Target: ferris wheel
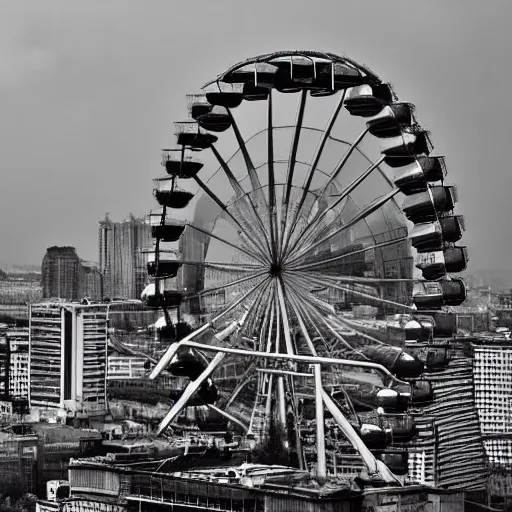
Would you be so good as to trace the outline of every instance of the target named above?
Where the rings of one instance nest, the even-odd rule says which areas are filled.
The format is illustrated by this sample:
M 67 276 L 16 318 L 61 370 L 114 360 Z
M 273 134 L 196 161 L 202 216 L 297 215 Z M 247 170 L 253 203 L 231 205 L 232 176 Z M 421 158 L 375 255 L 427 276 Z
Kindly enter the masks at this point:
M 399 100 L 392 87 L 369 69 L 346 57 L 311 51 L 291 51 L 258 56 L 235 65 L 204 86 L 202 93 L 187 96 L 190 120 L 176 123 L 177 146 L 162 152 L 167 176 L 155 180 L 155 197 L 161 208 L 152 213 L 154 246 L 149 252 L 148 272 L 153 281 L 142 294 L 147 304 L 164 309 L 166 328 L 174 341 L 150 374 L 153 379 L 166 370 L 190 377 L 190 383 L 159 426 L 162 433 L 194 396 L 241 424 L 232 407 L 244 397 L 244 386 L 253 381 L 245 429 L 260 441 L 274 418 L 283 425 L 300 452 L 300 437 L 289 420 L 300 416 L 296 399 L 301 379 L 311 383 L 315 402 L 317 471 L 325 476 L 324 409 L 330 414 L 370 470 L 393 482 L 395 475 L 368 448 L 363 429 L 354 428 L 332 393 L 327 392 L 327 381 L 352 379 L 356 387 L 341 385 L 341 393 L 355 415 L 359 403 L 370 409 L 406 403 L 421 395 L 421 375 L 425 366 L 390 341 L 390 332 L 402 333 L 409 342 L 453 334 L 454 325 L 447 308 L 461 304 L 467 298 L 463 281 L 452 275 L 465 269 L 468 257 L 465 246 L 456 245 L 465 229 L 462 216 L 452 213 L 458 197 L 454 186 L 445 183 L 446 168 L 443 156 L 434 156 L 429 132 L 419 124 L 413 104 Z M 244 374 L 219 408 L 220 393 L 215 385 L 215 371 L 231 357 L 247 361 Z M 179 315 L 175 320 L 168 310 L 181 307 L 200 321 L 197 327 L 185 329 Z M 370 376 L 379 375 L 380 385 L 373 385 L 365 402 L 364 389 Z M 244 122 L 254 135 L 246 137 Z

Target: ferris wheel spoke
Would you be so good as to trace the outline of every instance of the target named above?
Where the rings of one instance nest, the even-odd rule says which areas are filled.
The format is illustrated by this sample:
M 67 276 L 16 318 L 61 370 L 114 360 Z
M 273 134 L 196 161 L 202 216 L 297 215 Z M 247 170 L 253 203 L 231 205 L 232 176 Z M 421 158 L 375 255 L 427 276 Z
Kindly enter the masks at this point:
M 245 228 L 246 233 L 252 233 L 252 238 L 250 242 L 246 241 L 247 236 L 240 236 L 247 243 L 256 243 L 267 256 L 271 254 L 271 247 L 270 234 L 268 230 L 268 227 L 264 226 L 262 218 L 257 213 L 259 221 L 253 217 L 247 209 L 246 200 L 251 195 L 247 194 L 247 195 L 226 205 L 229 210 L 239 221 Z
M 342 191 L 340 195 L 332 205 L 320 212 L 308 223 L 306 225 L 297 237 L 289 252 L 293 252 L 299 243 L 306 243 L 311 240 L 311 237 L 314 236 L 314 230 L 326 216 L 329 212 L 333 210 L 361 184 L 375 169 L 379 168 L 379 166 L 384 160 L 383 156 L 374 164 L 373 164 L 356 178 L 346 187 Z M 327 230 L 328 226 L 324 229 Z
M 354 151 L 359 145 L 369 131 L 369 128 L 367 128 L 361 132 L 345 153 L 329 178 L 322 188 L 319 195 L 322 199 L 329 187 L 338 176 L 347 162 Z
M 390 189 L 394 189 L 395 188 L 395 184 L 393 182 L 384 171 L 380 166 L 376 168 L 378 172 L 383 179 L 390 188 Z M 395 197 L 393 197 L 392 200 L 398 210 L 401 210 L 400 206 L 397 201 Z
M 260 317 L 261 306 L 267 304 L 268 299 L 271 295 L 271 280 L 268 276 L 266 284 L 258 293 L 254 301 L 253 306 L 251 309 L 251 312 L 246 323 L 246 327 L 245 332 L 251 334 L 254 329 L 254 325 Z M 263 301 L 264 297 L 267 301 Z
M 290 293 L 293 297 L 298 308 L 303 314 L 306 319 L 315 330 L 320 337 L 324 338 L 316 322 L 316 318 L 322 318 L 323 314 L 320 308 L 317 308 L 313 301 L 310 301 L 306 294 L 304 293 L 304 289 L 299 286 L 296 286 L 289 282 L 287 289 L 289 289 Z
M 375 200 L 364 208 L 352 219 L 340 227 L 335 229 L 317 241 L 304 248 L 296 257 L 293 258 L 287 263 L 292 264 L 301 258 L 313 251 L 327 242 L 332 238 L 340 234 L 348 229 L 379 209 L 387 202 L 395 196 L 395 195 L 401 191 L 397 188 Z M 335 227 L 336 220 L 330 223 L 325 229 L 329 229 Z
M 230 109 L 227 109 L 231 123 L 232 128 L 241 152 L 245 162 L 250 182 L 252 187 L 255 192 L 258 203 L 261 202 L 264 207 L 267 207 L 266 200 L 262 192 L 261 183 L 260 181 L 244 140 L 241 134 L 235 119 L 234 118 Z
M 319 271 L 322 266 L 327 266 L 345 259 L 377 249 L 400 243 L 408 241 L 408 237 L 404 236 L 393 240 L 371 245 L 349 252 L 325 259 L 322 259 L 309 263 L 289 265 L 291 270 L 308 270 L 320 267 Z
M 258 337 L 258 344 L 256 348 L 259 352 L 264 350 L 273 325 L 274 313 L 274 283 L 272 282 L 267 299 L 265 303 L 265 312 L 263 320 L 260 326 Z M 267 329 L 269 333 L 268 337 L 266 335 Z
M 366 128 L 356 139 L 350 146 L 339 162 L 327 181 L 323 186 L 318 196 L 318 201 L 323 199 L 329 187 L 334 181 L 338 176 L 354 151 L 359 145 L 369 131 L 369 128 Z M 307 219 L 311 214 L 315 203 L 312 203 L 305 218 Z
M 290 281 L 288 285 L 299 298 L 298 305 L 308 319 L 310 323 L 322 339 L 323 343 L 329 350 L 331 349 L 330 345 L 325 338 L 322 332 L 322 324 L 329 329 L 329 325 L 326 323 L 325 316 L 333 316 L 334 309 L 331 305 L 313 296 L 312 295 L 309 290 L 310 286 L 304 281 L 300 282 L 300 276 L 294 276 L 294 280 L 293 285 Z M 320 325 L 316 322 L 319 321 Z
M 275 312 L 276 332 L 276 336 L 274 342 L 274 351 L 277 353 L 281 352 L 281 318 L 277 287 L 278 286 L 274 286 L 274 302 Z M 268 344 L 268 348 L 267 352 L 272 352 L 272 329 L 270 329 L 269 332 Z
M 314 306 L 320 315 L 329 315 L 334 313 L 334 309 L 333 306 L 315 296 L 311 292 L 312 284 L 312 280 L 308 280 L 298 273 L 294 273 L 292 278 L 289 279 L 286 275 L 282 278 L 286 279 L 287 285 L 300 292 L 304 305 L 310 305 Z
M 302 195 L 291 222 L 284 244 L 283 253 L 287 252 L 288 245 L 297 225 L 298 217 L 303 207 L 310 189 L 311 183 L 325 146 L 330 136 L 330 134 L 345 100 L 346 90 L 344 90 L 341 95 L 340 99 L 331 116 L 323 132 L 314 154 L 308 175 L 304 183 Z
M 253 259 L 261 263 L 262 264 L 266 264 L 262 257 L 255 253 L 237 245 L 225 239 L 203 229 L 198 227 L 191 223 L 187 223 L 186 225 L 199 232 L 207 236 L 215 239 L 227 245 Z
M 297 351 L 294 350 L 293 342 L 290 335 L 290 329 L 288 313 L 284 296 L 284 292 L 281 280 L 277 279 L 276 281 L 277 295 L 279 307 L 277 312 L 279 313 L 278 318 L 280 317 L 283 326 L 286 349 L 288 354 L 293 354 Z
M 351 330 L 356 334 L 361 337 L 363 337 L 376 344 L 381 345 L 388 345 L 388 344 L 364 332 L 357 329 L 358 325 L 346 318 L 342 317 L 330 317 L 329 319 L 333 324 L 347 328 Z M 364 357 L 369 360 L 367 356 Z
M 207 288 L 202 290 L 196 294 L 186 298 L 188 299 L 200 297 L 206 294 L 211 293 L 217 291 L 224 290 L 231 287 L 236 286 L 245 282 L 250 281 L 262 276 L 268 272 L 264 271 L 262 272 L 256 272 L 251 275 L 234 280 L 219 286 Z
M 290 304 L 293 309 L 299 325 L 299 327 L 305 339 L 310 350 L 312 355 L 317 355 L 316 349 L 313 342 L 310 337 L 305 323 L 302 317 L 301 310 L 304 311 L 304 308 L 299 305 L 300 301 L 296 301 L 292 288 L 288 287 L 287 291 L 289 292 L 287 297 Z
M 253 433 L 255 419 L 257 415 L 257 411 L 261 408 L 259 398 L 264 399 L 265 405 L 263 420 L 263 432 L 265 432 L 269 423 L 271 411 L 273 388 L 274 383 L 271 375 L 258 374 L 256 399 L 251 413 L 250 430 Z M 276 293 L 275 284 L 275 280 L 272 280 L 271 295 L 270 299 L 267 304 L 267 307 L 259 338 L 259 344 L 258 348 L 260 352 L 270 352 L 272 348 L 274 320 L 274 313 L 277 312 L 277 302 L 275 299 Z M 279 324 L 277 324 L 276 338 L 275 343 L 276 351 L 278 351 L 279 343 Z M 267 320 L 268 322 L 268 330 L 267 327 Z
M 299 282 L 299 279 L 294 279 L 294 283 L 288 281 L 288 286 L 299 299 L 298 304 L 299 308 L 305 312 L 307 317 L 309 318 L 312 325 L 316 326 L 315 319 L 322 318 L 326 315 L 331 315 L 333 312 L 333 307 L 329 304 L 322 301 L 311 295 L 308 289 L 307 283 L 303 282 Z
M 239 220 L 235 218 L 233 214 L 229 211 L 227 207 L 211 190 L 196 174 L 194 178 L 198 184 L 209 196 L 222 210 L 236 225 L 241 231 L 245 236 L 246 242 L 253 246 L 251 247 L 266 261 L 268 257 L 258 244 L 252 239 L 255 235 L 255 232 L 250 233 L 240 222 Z
M 345 338 L 330 325 L 327 319 L 323 318 L 322 319 L 323 322 L 326 327 L 339 342 L 347 349 L 351 352 L 357 353 L 369 360 L 366 356 L 359 351 L 354 348 Z
M 235 202 L 228 205 L 226 205 L 232 217 L 236 218 L 244 230 L 244 231 L 239 230 L 238 233 L 241 243 L 254 251 L 254 246 L 258 247 L 259 253 L 257 254 L 264 254 L 267 259 L 265 261 L 261 255 L 260 257 L 266 266 L 268 265 L 270 250 L 269 236 L 265 228 L 261 229 L 257 222 L 255 219 L 247 218 L 247 211 L 243 205 Z M 220 218 L 224 218 L 223 213 Z
M 323 285 L 329 288 L 337 289 L 346 293 L 369 299 L 371 301 L 393 306 L 396 308 L 410 311 L 415 309 L 414 307 L 393 301 L 387 300 L 380 297 L 371 295 L 367 293 L 340 285 L 328 279 L 324 275 L 316 273 L 309 273 L 307 278 L 318 285 Z
M 316 349 L 310 336 L 304 319 L 305 317 L 307 321 L 307 317 L 304 313 L 304 308 L 300 306 L 298 301 L 296 299 L 297 296 L 294 294 L 292 289 L 289 286 L 286 291 L 287 291 L 287 300 L 291 307 L 296 317 L 299 328 L 303 335 L 305 339 L 309 349 L 312 355 L 317 356 Z
M 262 329 L 261 326 L 261 321 L 263 314 L 268 320 L 269 312 L 268 305 L 273 303 L 274 298 L 274 290 L 275 286 L 273 281 L 269 279 L 269 286 L 266 287 L 265 294 L 262 298 L 260 304 L 260 308 L 258 314 L 260 316 L 255 316 L 253 324 L 251 331 L 253 337 L 255 336 L 259 336 Z M 264 328 L 261 335 L 264 336 Z
M 285 193 L 282 200 L 282 208 L 283 212 L 281 222 L 281 227 L 282 239 L 280 240 L 279 255 L 279 261 L 282 258 L 284 249 L 285 239 L 287 232 L 287 223 L 289 208 L 290 196 L 292 188 L 295 168 L 297 157 L 297 152 L 300 138 L 303 121 L 307 95 L 307 90 L 302 90 L 301 95 L 291 146 L 286 179 L 286 186 Z
M 268 173 L 268 188 L 269 192 L 268 205 L 268 217 L 271 245 L 272 263 L 277 264 L 277 251 L 276 226 L 276 194 L 275 185 L 274 158 L 273 122 L 273 100 L 272 91 L 269 91 L 268 102 L 268 122 L 267 139 L 268 159 L 267 163 Z
M 235 271 L 238 272 L 254 272 L 263 268 L 263 266 L 246 264 L 244 263 L 220 262 L 194 261 L 195 260 L 177 260 L 183 265 L 187 265 L 199 267 L 207 268 L 220 271 L 231 272 Z
M 254 297 L 251 298 L 251 302 L 247 308 L 247 317 L 244 323 L 244 325 L 251 321 L 253 316 L 257 315 L 257 310 L 261 302 L 263 295 L 267 292 L 269 287 L 271 283 L 271 280 L 267 273 L 267 275 L 261 284 L 261 286 L 257 285 L 259 289 L 254 290 Z
M 237 200 L 241 200 L 243 203 L 247 203 L 253 218 L 260 229 L 269 251 L 270 253 L 270 243 L 269 238 L 261 217 L 249 194 L 245 193 L 243 189 L 226 162 L 222 157 L 214 145 L 212 144 L 210 147 L 227 177 L 229 182 L 235 193 Z
M 295 272 L 293 277 L 295 286 L 299 286 L 304 295 L 306 304 L 308 302 L 315 305 L 323 314 L 325 316 L 333 316 L 335 312 L 334 308 L 331 304 L 312 294 L 311 290 L 321 284 L 326 288 L 333 287 L 319 282 L 325 276 L 311 273 Z
M 322 273 L 321 275 L 326 279 L 331 280 L 335 282 L 351 284 L 371 284 L 394 283 L 413 283 L 418 282 L 418 279 L 404 278 L 387 278 L 371 277 L 357 276 L 337 275 L 333 275 Z
M 274 319 L 276 311 L 275 292 L 275 286 L 273 286 L 273 293 L 270 301 L 269 302 L 269 306 L 270 316 L 268 324 L 267 338 L 265 339 L 266 345 L 263 345 L 263 339 L 264 333 L 262 330 L 262 338 L 259 349 L 262 352 L 264 347 L 265 351 L 270 352 L 272 343 L 272 331 L 274 324 Z

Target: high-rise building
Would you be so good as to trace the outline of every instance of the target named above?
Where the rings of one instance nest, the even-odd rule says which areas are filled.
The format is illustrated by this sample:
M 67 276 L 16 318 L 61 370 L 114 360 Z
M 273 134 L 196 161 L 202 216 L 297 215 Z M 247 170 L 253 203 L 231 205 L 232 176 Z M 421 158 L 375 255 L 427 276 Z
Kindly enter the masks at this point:
M 64 303 L 44 303 L 30 306 L 30 407 L 62 409 L 72 412 L 82 411 L 90 415 L 99 415 L 104 413 L 106 408 L 106 374 L 108 307 L 102 304 L 84 305 Z
M 131 299 L 140 299 L 140 294 L 144 288 L 147 275 L 147 255 L 141 251 L 151 246 L 151 228 L 149 222 L 145 219 L 131 217 L 121 222 L 112 222 L 107 216 L 104 221 L 100 221 L 99 236 L 99 253 L 100 269 L 103 280 L 103 293 L 105 297 Z
M 80 260 L 74 247 L 65 246 L 61 247 L 54 246 L 48 248 L 43 260 L 41 269 L 42 275 L 43 298 L 60 298 L 68 300 L 77 300 L 79 297 L 79 286 Z

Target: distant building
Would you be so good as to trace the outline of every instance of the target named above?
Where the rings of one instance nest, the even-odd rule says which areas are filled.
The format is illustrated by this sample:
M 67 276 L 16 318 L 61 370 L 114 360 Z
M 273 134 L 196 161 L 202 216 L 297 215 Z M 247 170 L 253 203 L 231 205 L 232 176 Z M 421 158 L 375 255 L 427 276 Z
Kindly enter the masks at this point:
M 12 278 L 9 275 L 8 278 L 0 280 L 0 305 L 11 306 L 24 305 L 27 303 L 40 301 L 42 297 L 42 291 L 41 280 L 40 278 L 36 280 L 32 279 Z
M 106 407 L 107 314 L 107 305 L 93 305 L 87 306 L 74 303 L 49 303 L 30 306 L 30 406 L 34 407 L 65 410 L 69 413 L 84 413 L 90 416 L 104 414 Z
M 9 399 L 14 402 L 21 402 L 28 401 L 29 395 L 29 329 L 12 329 L 6 333 L 9 351 L 8 388 Z
M 10 355 L 8 342 L 6 338 L 5 333 L 0 334 L 0 401 L 8 401 L 8 390 L 9 368 L 9 359 Z
M 36 493 L 38 490 L 38 473 L 41 447 L 39 437 L 34 433 L 18 433 L 5 431 L 0 433 L 0 486 L 5 489 L 9 486 L 16 485 L 20 493 Z
M 81 261 L 79 279 L 79 294 L 80 298 L 86 297 L 95 300 L 101 300 L 103 297 L 102 275 L 98 265 L 85 261 Z
M 100 222 L 99 235 L 99 253 L 100 269 L 103 280 L 103 293 L 105 297 L 131 299 L 140 299 L 140 294 L 144 288 L 147 275 L 147 255 L 141 251 L 151 246 L 151 227 L 147 220 L 131 216 L 127 220 L 120 222 L 113 222 L 107 217 Z
M 55 247 L 49 247 L 43 259 L 41 271 L 41 277 L 43 292 L 43 298 L 56 298 L 74 301 L 86 297 L 95 300 L 101 300 L 103 295 L 102 292 L 102 276 L 98 265 L 94 263 L 81 260 L 77 254 L 75 248 L 66 246 L 62 247 Z
M 48 249 L 43 259 L 41 271 L 42 275 L 43 298 L 60 298 L 70 300 L 79 300 L 79 286 L 80 260 L 74 247 L 65 246 L 61 247 L 53 246 Z

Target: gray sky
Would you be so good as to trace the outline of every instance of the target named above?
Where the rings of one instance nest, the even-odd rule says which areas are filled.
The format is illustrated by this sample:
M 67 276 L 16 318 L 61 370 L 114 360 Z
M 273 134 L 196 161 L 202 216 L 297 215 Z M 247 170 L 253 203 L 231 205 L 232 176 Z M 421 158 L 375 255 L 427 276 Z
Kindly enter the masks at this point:
M 185 94 L 193 92 L 230 65 L 257 54 L 284 49 L 315 49 L 344 53 L 365 64 L 394 85 L 400 97 L 416 104 L 422 125 L 431 130 L 437 153 L 447 155 L 449 178 L 459 186 L 459 211 L 465 215 L 468 229 L 465 239 L 470 251 L 472 269 L 507 268 L 512 247 L 509 195 L 512 185 L 512 174 L 508 160 L 512 111 L 510 96 L 512 33 L 509 26 L 512 10 L 510 1 L 432 0 L 425 2 L 406 0 L 367 0 L 363 2 L 283 0 L 240 1 L 105 0 L 0 0 L 0 239 L 0 264 L 39 263 L 49 245 L 74 245 L 82 258 L 97 260 L 97 222 L 109 211 L 113 219 L 123 219 L 129 212 L 144 213 L 153 207 L 151 178 L 160 173 L 160 148 L 174 143 L 174 122 L 185 117 Z

